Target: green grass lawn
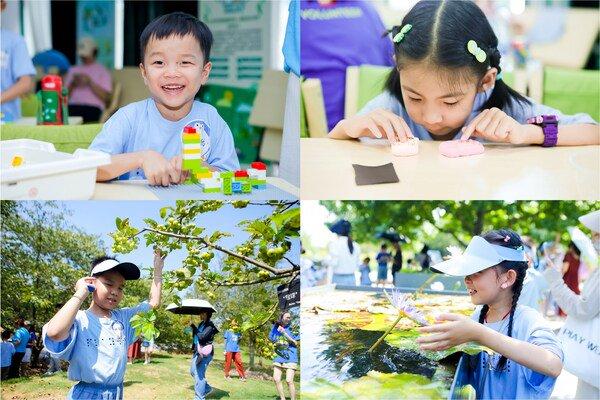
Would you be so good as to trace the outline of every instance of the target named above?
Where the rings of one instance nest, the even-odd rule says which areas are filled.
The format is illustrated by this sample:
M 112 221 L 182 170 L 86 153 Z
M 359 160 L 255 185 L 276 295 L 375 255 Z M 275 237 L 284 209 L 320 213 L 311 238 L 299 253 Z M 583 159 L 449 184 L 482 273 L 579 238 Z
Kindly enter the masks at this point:
M 151 365 L 143 365 L 143 360 L 138 360 L 132 365 L 127 366 L 124 385 L 125 389 L 125 399 L 193 399 L 194 382 L 189 372 L 191 354 L 169 354 L 158 352 L 152 359 Z M 270 377 L 272 373 L 271 361 L 263 362 L 263 367 L 258 366 L 248 374 L 248 379 L 245 383 L 238 379 L 233 364 L 231 374 L 233 378 L 229 380 L 224 379 L 223 367 L 224 363 L 223 344 L 215 344 L 215 355 L 207 370 L 207 380 L 214 389 L 207 399 L 278 399 L 274 383 Z M 75 383 L 66 379 L 66 371 L 49 377 L 36 376 L 5 381 L 1 386 L 1 398 L 14 400 L 37 399 L 64 399 L 69 389 Z M 247 351 L 243 351 L 244 366 L 247 370 L 248 362 Z M 296 389 L 299 393 L 299 377 L 297 373 L 296 378 Z

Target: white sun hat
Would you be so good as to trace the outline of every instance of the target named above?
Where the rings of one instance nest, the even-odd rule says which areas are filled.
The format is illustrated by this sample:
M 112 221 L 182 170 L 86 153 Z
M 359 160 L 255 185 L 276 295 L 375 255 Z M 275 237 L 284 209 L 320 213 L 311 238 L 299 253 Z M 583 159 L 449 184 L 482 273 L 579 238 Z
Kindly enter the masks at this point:
M 112 259 L 108 259 L 101 262 L 94 267 L 91 272 L 91 276 L 114 269 L 118 272 L 123 276 L 125 280 L 136 280 L 140 278 L 140 271 L 138 267 L 134 264 L 129 262 L 120 262 L 116 260 Z
M 579 217 L 579 221 L 585 226 L 594 232 L 600 232 L 600 210 L 597 210 Z
M 480 236 L 474 236 L 466 249 L 462 254 L 454 256 L 448 260 L 439 263 L 432 266 L 432 268 L 440 271 L 448 275 L 457 276 L 466 276 L 496 265 L 504 261 L 518 261 L 523 262 L 527 261 L 524 250 L 518 250 L 490 243 Z

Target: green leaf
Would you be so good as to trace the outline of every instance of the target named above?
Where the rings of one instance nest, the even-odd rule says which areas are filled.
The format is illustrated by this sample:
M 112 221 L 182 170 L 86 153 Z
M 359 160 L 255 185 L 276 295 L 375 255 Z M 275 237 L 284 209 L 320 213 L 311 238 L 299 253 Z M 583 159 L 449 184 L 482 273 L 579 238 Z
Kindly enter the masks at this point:
M 119 231 L 122 227 L 123 222 L 121 218 L 117 217 L 116 220 L 116 226 Z
M 431 380 L 424 376 L 410 373 L 392 374 L 382 373 L 375 371 L 369 371 L 366 376 L 353 380 L 346 381 L 340 385 L 332 383 L 322 378 L 318 378 L 303 385 L 302 397 L 309 400 L 324 399 L 397 399 L 403 398 L 410 399 L 442 399 L 447 397 L 449 391 L 442 382 Z
M 166 214 L 168 210 L 171 207 L 164 207 L 160 209 L 159 213 L 160 217 L 164 219 L 166 216 Z

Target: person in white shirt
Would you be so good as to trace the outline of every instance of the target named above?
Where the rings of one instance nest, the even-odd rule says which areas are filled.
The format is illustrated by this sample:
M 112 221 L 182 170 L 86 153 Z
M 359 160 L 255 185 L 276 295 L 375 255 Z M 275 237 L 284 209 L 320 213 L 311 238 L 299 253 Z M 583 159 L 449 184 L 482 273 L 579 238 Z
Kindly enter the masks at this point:
M 583 289 L 579 295 L 573 292 L 565 283 L 562 276 L 562 263 L 557 263 L 546 257 L 547 268 L 544 272 L 544 276 L 548 282 L 550 291 L 555 301 L 566 314 L 571 318 L 592 323 L 600 312 L 600 269 L 596 268 L 585 282 Z M 596 376 L 595 382 L 587 382 L 579 376 L 575 399 L 598 399 L 600 395 L 600 377 Z M 592 240 L 595 250 L 600 253 L 600 209 L 579 218 L 580 222 L 592 231 Z M 594 360 L 570 360 L 567 352 L 565 362 L 565 368 L 570 371 L 570 365 L 583 363 L 588 364 L 593 368 Z
M 360 246 L 351 239 L 351 225 L 349 221 L 343 220 L 339 220 L 329 228 L 332 232 L 337 234 L 338 236 L 334 241 L 329 244 L 329 263 L 332 273 L 332 283 L 347 286 L 356 286 L 356 278 L 355 274 L 360 265 Z

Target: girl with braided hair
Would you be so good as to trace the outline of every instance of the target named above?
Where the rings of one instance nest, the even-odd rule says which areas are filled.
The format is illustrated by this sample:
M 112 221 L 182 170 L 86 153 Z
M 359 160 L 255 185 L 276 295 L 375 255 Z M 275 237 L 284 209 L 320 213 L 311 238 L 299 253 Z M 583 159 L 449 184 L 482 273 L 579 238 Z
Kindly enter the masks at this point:
M 486 141 L 516 144 L 537 144 L 545 146 L 599 144 L 600 131 L 596 122 L 588 114 L 564 115 L 559 111 L 534 102 L 513 90 L 503 81 L 497 37 L 481 9 L 472 1 L 434 1 L 419 1 L 405 16 L 400 26 L 396 26 L 390 31 L 394 46 L 395 67 L 389 75 L 384 92 L 369 102 L 357 115 L 341 120 L 329 133 L 329 138 L 342 139 L 369 137 L 389 140 L 391 144 L 417 139 L 426 140 L 446 140 L 475 138 Z
M 514 231 L 503 229 L 488 232 L 481 236 L 474 236 L 464 253 L 434 266 L 438 270 L 448 275 L 463 276 L 472 302 L 478 306 L 471 318 L 452 314 L 441 314 L 436 324 L 420 328 L 421 333 L 430 333 L 416 340 L 422 349 L 439 351 L 468 342 L 475 342 L 492 350 L 494 354 L 483 352 L 471 357 L 469 374 L 470 382 L 477 392 L 477 398 L 494 399 L 534 399 L 549 398 L 556 380 L 562 369 L 563 354 L 560 342 L 543 318 L 536 310 L 518 304 L 528 264 L 521 238 Z

